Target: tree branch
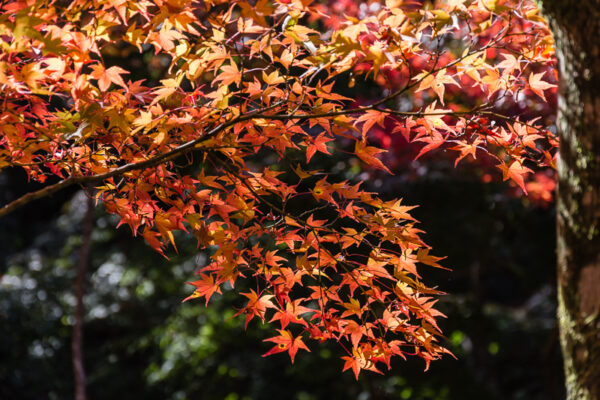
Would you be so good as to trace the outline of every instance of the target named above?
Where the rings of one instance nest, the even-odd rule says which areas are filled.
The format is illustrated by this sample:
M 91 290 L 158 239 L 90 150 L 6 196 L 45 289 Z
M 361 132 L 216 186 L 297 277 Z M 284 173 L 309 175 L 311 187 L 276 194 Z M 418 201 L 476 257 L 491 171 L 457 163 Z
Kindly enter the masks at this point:
M 253 119 L 279 120 L 283 121 L 290 120 L 296 120 L 301 121 L 310 119 L 327 118 L 351 114 L 361 113 L 372 110 L 392 115 L 409 117 L 440 116 L 447 115 L 456 116 L 467 115 L 477 113 L 486 114 L 511 120 L 511 118 L 485 110 L 486 104 L 467 111 L 451 111 L 441 110 L 427 113 L 418 111 L 414 112 L 405 112 L 383 108 L 378 108 L 382 103 L 396 97 L 420 82 L 420 80 L 368 106 L 316 114 L 298 114 L 294 112 L 290 114 L 263 114 L 284 103 L 285 99 L 272 105 L 235 118 L 229 121 L 220 124 L 201 137 L 183 144 L 170 151 L 137 163 L 130 163 L 105 173 L 87 176 L 73 176 L 54 184 L 24 195 L 0 208 L 0 218 L 35 200 L 49 196 L 62 189 L 77 184 L 82 185 L 106 180 L 113 177 L 122 175 L 127 172 L 152 167 L 158 165 L 193 151 L 195 146 L 212 138 L 225 129 L 237 123 Z M 462 58 L 444 67 L 431 71 L 428 75 L 455 64 Z
M 127 164 L 105 173 L 87 176 L 73 176 L 54 184 L 24 195 L 0 208 L 0 218 L 35 200 L 49 196 L 60 190 L 77 184 L 82 185 L 89 184 L 105 180 L 113 177 L 122 175 L 127 172 L 152 167 L 172 160 L 193 150 L 195 146 L 203 142 L 212 138 L 225 129 L 237 123 L 256 118 L 264 112 L 274 109 L 284 102 L 278 102 L 268 107 L 262 108 L 220 124 L 201 137 L 183 144 L 172 150 L 140 162 Z

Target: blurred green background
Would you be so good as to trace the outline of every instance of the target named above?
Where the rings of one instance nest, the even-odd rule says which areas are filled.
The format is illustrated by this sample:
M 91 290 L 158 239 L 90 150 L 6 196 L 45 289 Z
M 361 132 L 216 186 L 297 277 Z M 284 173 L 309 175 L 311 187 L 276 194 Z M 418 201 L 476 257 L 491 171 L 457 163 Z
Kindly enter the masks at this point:
M 454 271 L 432 271 L 423 266 L 424 280 L 449 293 L 440 299 L 440 310 L 449 317 L 440 323 L 457 360 L 448 357 L 434 363 L 426 373 L 422 360 L 397 361 L 384 376 L 364 371 L 357 382 L 350 372 L 342 373 L 341 349 L 333 345 L 312 345 L 312 353 L 300 352 L 293 366 L 285 353 L 265 358 L 260 356 L 271 347 L 262 340 L 273 335 L 269 328 L 253 321 L 244 332 L 243 317 L 231 318 L 244 301 L 229 291 L 215 297 L 206 309 L 202 301 L 181 302 L 193 289 L 183 282 L 194 279 L 194 272 L 206 263 L 206 255 L 196 248 L 195 238 L 179 237 L 179 254 L 169 251 L 170 261 L 162 257 L 124 227 L 115 230 L 117 220 L 96 207 L 85 299 L 84 353 L 89 399 L 298 399 L 563 399 L 561 363 L 555 317 L 554 252 L 554 208 L 534 206 L 525 199 L 507 195 L 507 187 L 500 183 L 484 183 L 465 168 L 454 169 L 434 164 L 415 181 L 400 173 L 387 178 L 362 171 L 350 160 L 323 167 L 367 180 L 385 196 L 403 197 L 405 204 L 419 204 L 414 213 L 436 255 L 449 256 L 443 263 Z M 73 399 L 73 379 L 70 342 L 73 320 L 75 272 L 86 200 L 82 192 L 74 189 L 32 204 L 0 221 L 0 399 Z M 0 200 L 2 204 L 31 188 L 21 170 L 8 170 L 0 176 Z M 412 171 L 424 167 L 413 163 Z

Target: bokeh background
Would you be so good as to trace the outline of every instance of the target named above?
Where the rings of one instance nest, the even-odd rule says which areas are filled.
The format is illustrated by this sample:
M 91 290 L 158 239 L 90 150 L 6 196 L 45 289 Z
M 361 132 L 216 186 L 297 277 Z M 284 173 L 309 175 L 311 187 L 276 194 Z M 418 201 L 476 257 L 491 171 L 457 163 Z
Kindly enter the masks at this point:
M 85 297 L 84 353 L 89 399 L 299 399 L 563 399 L 561 360 L 555 317 L 554 209 L 551 203 L 536 203 L 515 194 L 513 189 L 498 180 L 482 183 L 480 167 L 458 166 L 434 159 L 408 163 L 393 176 L 381 176 L 371 171 L 362 171 L 357 161 L 322 159 L 323 167 L 362 179 L 387 196 L 403 197 L 405 203 L 420 205 L 413 211 L 436 255 L 448 256 L 442 263 L 453 271 L 423 269 L 424 279 L 449 294 L 440 298 L 440 310 L 449 317 L 440 323 L 457 361 L 450 357 L 434 362 L 427 373 L 421 360 L 398 361 L 384 376 L 365 371 L 356 382 L 351 372 L 342 373 L 342 351 L 334 345 L 313 347 L 312 353 L 301 352 L 293 366 L 285 353 L 265 358 L 260 356 L 271 347 L 261 341 L 272 335 L 268 328 L 255 321 L 244 332 L 243 317 L 231 318 L 244 301 L 230 291 L 214 298 L 206 309 L 202 301 L 181 302 L 193 289 L 185 284 L 206 261 L 207 254 L 197 249 L 194 238 L 178 237 L 179 255 L 172 250 L 167 261 L 124 227 L 115 230 L 118 221 L 98 206 L 95 211 Z M 0 399 L 68 399 L 73 397 L 73 376 L 71 362 L 71 337 L 74 307 L 75 267 L 79 251 L 86 198 L 81 190 L 73 189 L 35 203 L 0 220 Z M 9 170 L 0 175 L 0 201 L 4 203 L 31 188 L 21 170 Z

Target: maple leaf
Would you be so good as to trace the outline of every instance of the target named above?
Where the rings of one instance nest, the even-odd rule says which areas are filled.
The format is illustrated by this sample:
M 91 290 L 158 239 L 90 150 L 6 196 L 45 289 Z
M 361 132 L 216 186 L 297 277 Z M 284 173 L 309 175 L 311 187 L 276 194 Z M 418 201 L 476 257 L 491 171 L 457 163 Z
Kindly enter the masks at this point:
M 501 77 L 497 69 L 485 66 L 486 75 L 481 79 L 481 82 L 488 91 L 488 97 L 491 97 L 494 93 L 498 91 L 507 89 L 507 80 Z
M 166 258 L 168 259 L 164 253 L 163 249 L 164 245 L 158 238 L 161 235 L 157 232 L 153 231 L 150 229 L 146 228 L 143 233 L 142 235 L 148 244 Z
M 516 134 L 520 138 L 522 145 L 528 147 L 533 150 L 537 150 L 536 140 L 542 139 L 545 137 L 537 133 L 537 130 L 530 128 L 527 125 L 516 122 L 511 126 L 509 126 L 510 130 Z M 534 120 L 529 121 L 528 125 L 533 126 Z
M 281 257 L 276 255 L 277 251 L 269 251 L 264 255 L 265 264 L 272 267 L 277 267 L 282 261 L 286 261 L 285 257 Z
M 305 171 L 302 169 L 300 164 L 299 163 L 296 167 L 292 167 L 292 169 L 296 174 L 299 178 L 304 179 L 309 178 L 322 171 L 319 170 Z
M 158 32 L 152 32 L 148 35 L 147 39 L 155 48 L 155 54 L 158 54 L 161 50 L 168 51 L 175 49 L 175 40 L 183 39 L 185 36 L 180 32 L 174 29 L 168 28 L 168 25 L 164 25 Z
M 365 351 L 359 348 L 354 348 L 351 356 L 343 356 L 342 358 L 345 362 L 343 369 L 343 372 L 351 368 L 355 375 L 357 381 L 361 370 L 362 369 L 369 370 L 381 374 L 381 371 L 378 370 L 374 362 L 368 359 L 365 353 Z
M 155 215 L 155 223 L 156 227 L 163 238 L 168 238 L 172 245 L 176 249 L 175 241 L 173 233 L 173 230 L 177 228 L 177 224 L 173 220 L 168 214 L 161 214 L 163 213 Z
M 267 75 L 265 71 L 262 72 L 262 76 L 263 80 L 267 85 L 272 86 L 285 82 L 284 78 L 280 76 L 276 69 L 275 71 L 274 71 Z
M 295 300 L 287 302 L 285 306 L 285 310 L 280 310 L 276 311 L 274 315 L 269 322 L 280 321 L 281 328 L 285 329 L 289 323 L 294 323 L 303 325 L 308 328 L 307 322 L 301 317 L 302 314 L 311 313 L 315 312 L 315 311 L 307 307 L 301 305 L 302 299 L 295 299 Z
M 503 53 L 502 56 L 505 59 L 496 66 L 496 67 L 503 70 L 502 75 L 505 76 L 509 75 L 515 70 L 520 70 L 520 65 L 521 57 L 518 58 L 511 54 L 507 53 Z
M 451 114 L 453 110 L 445 109 L 436 109 L 437 99 L 425 109 L 423 118 L 419 120 L 426 128 L 426 132 L 441 129 L 446 131 L 453 132 L 454 130 L 444 122 L 443 118 L 445 114 Z M 424 136 L 422 135 L 417 135 L 417 137 Z
M 235 316 L 239 315 L 242 313 L 246 313 L 245 325 L 246 329 L 250 320 L 257 316 L 261 319 L 264 324 L 266 310 L 269 308 L 278 308 L 272 303 L 271 299 L 275 296 L 269 294 L 259 297 L 255 291 L 251 289 L 249 293 L 239 293 L 249 299 L 248 304 L 243 308 L 236 313 Z
M 286 70 L 289 69 L 290 65 L 294 59 L 294 55 L 287 47 L 277 59 L 286 69 Z
M 507 165 L 503 163 L 499 164 L 499 168 L 503 171 L 503 180 L 505 181 L 509 179 L 513 180 L 523 190 L 526 195 L 527 192 L 524 181 L 524 176 L 529 173 L 533 172 L 530 168 L 524 167 L 520 161 L 513 161 L 510 166 L 507 167 Z
M 392 217 L 398 220 L 409 220 L 416 221 L 408 212 L 418 207 L 416 206 L 404 206 L 400 203 L 402 203 L 402 199 L 397 199 L 399 200 L 394 200 L 387 202 L 382 205 L 382 208 L 389 212 Z
M 546 101 L 543 91 L 552 88 L 556 87 L 556 85 L 552 84 L 546 82 L 541 80 L 545 72 L 541 72 L 536 74 L 532 73 L 529 76 L 528 81 L 529 87 L 533 92 L 539 96 L 545 101 Z
M 328 220 L 314 220 L 312 215 L 313 214 L 309 215 L 309 216 L 306 221 L 306 225 L 310 227 L 320 227 L 324 225 L 327 221 Z
M 438 261 L 442 260 L 446 257 L 436 257 L 429 254 L 430 249 L 423 248 L 419 249 L 417 253 L 417 257 L 418 261 L 427 265 L 432 266 L 437 268 L 448 269 L 443 267 L 438 264 Z
M 384 310 L 382 318 L 379 321 L 384 327 L 393 331 L 398 328 L 401 327 L 404 321 L 399 317 L 400 313 L 399 311 L 392 311 L 388 309 Z
M 458 86 L 460 86 L 452 77 L 446 74 L 447 69 L 443 69 L 438 71 L 436 75 L 432 75 L 427 72 L 424 72 L 412 78 L 418 81 L 421 80 L 419 87 L 416 91 L 417 92 L 431 88 L 435 92 L 439 99 L 442 105 L 444 105 L 445 84 L 452 84 Z
M 460 153 L 459 157 L 455 161 L 454 166 L 456 167 L 459 161 L 466 157 L 466 156 L 471 155 L 476 160 L 476 153 L 478 146 L 483 141 L 480 137 L 476 137 L 471 144 L 469 143 L 459 142 L 457 146 L 450 148 L 452 150 L 459 151 Z
M 350 335 L 353 348 L 357 347 L 359 342 L 363 335 L 367 334 L 367 329 L 365 325 L 359 324 L 353 320 L 348 320 L 344 322 L 344 333 Z
M 355 379 L 358 380 L 361 368 L 361 363 L 359 357 L 355 356 L 343 356 L 342 359 L 346 361 L 345 362 L 343 368 L 343 372 L 351 368 L 355 376 Z
M 360 272 L 363 276 L 372 277 L 370 276 L 382 277 L 390 279 L 394 279 L 384 267 L 388 264 L 387 260 L 376 260 L 370 256 L 367 263 L 367 265 L 363 268 L 361 268 Z
M 238 86 L 241 82 L 241 74 L 237 66 L 234 62 L 230 62 L 232 64 L 228 65 L 221 66 L 221 72 L 215 77 L 214 82 L 222 85 L 227 86 L 235 82 Z
M 413 119 L 409 118 L 402 122 L 398 121 L 395 121 L 395 126 L 392 131 L 392 133 L 401 133 L 401 134 L 407 142 L 411 141 L 410 137 L 411 129 L 417 125 L 417 124 Z
M 196 287 L 195 291 L 190 296 L 186 297 L 183 301 L 184 302 L 192 298 L 205 297 L 206 301 L 205 306 L 207 306 L 211 296 L 215 293 L 221 293 L 220 285 L 216 283 L 212 275 L 201 274 L 201 278 L 199 280 L 192 282 L 185 282 Z
M 128 88 L 125 82 L 121 76 L 121 74 L 128 74 L 129 72 L 118 66 L 113 66 L 107 69 L 106 70 L 102 64 L 95 64 L 91 67 L 93 72 L 89 75 L 94 79 L 98 79 L 98 88 L 103 92 L 106 92 L 110 86 L 111 82 L 126 89 Z
M 327 148 L 326 143 L 333 141 L 333 139 L 325 135 L 325 133 L 321 133 L 315 138 L 311 140 L 309 144 L 307 144 L 306 153 L 306 162 L 309 163 L 312 158 L 317 151 L 321 152 L 325 154 L 331 154 Z
M 286 351 L 288 352 L 291 359 L 293 365 L 298 350 L 302 349 L 311 352 L 308 348 L 304 343 L 301 336 L 295 337 L 292 334 L 289 330 L 277 329 L 280 335 L 270 338 L 263 340 L 278 344 L 262 356 L 264 357 Z
M 104 9 L 106 9 L 110 7 L 114 8 L 118 13 L 122 20 L 124 24 L 127 24 L 127 0 L 108 0 L 106 5 L 105 5 Z
M 355 154 L 364 162 L 368 165 L 376 168 L 384 170 L 389 173 L 392 174 L 392 173 L 375 155 L 386 152 L 386 150 L 380 149 L 376 147 L 368 146 L 362 141 L 356 141 L 355 148 Z
M 365 113 L 355 120 L 355 125 L 360 124 L 358 123 L 364 122 L 362 129 L 362 135 L 363 141 L 366 136 L 367 132 L 376 124 L 384 128 L 384 121 L 386 117 L 386 114 L 380 111 L 376 110 L 369 110 L 365 112 Z
M 432 131 L 430 136 L 427 136 L 413 139 L 413 141 L 417 141 L 429 143 L 423 147 L 414 159 L 416 160 L 428 152 L 439 147 L 444 143 L 445 143 L 446 139 L 442 134 L 435 130 Z
M 165 79 L 160 81 L 162 85 L 152 90 L 155 95 L 151 103 L 152 106 L 162 100 L 166 99 L 178 90 L 179 86 L 178 82 L 174 79 Z
M 366 305 L 361 305 L 360 301 L 354 298 L 353 298 L 348 302 L 340 304 L 347 310 L 343 312 L 341 316 L 344 317 L 350 315 L 356 315 L 360 319 L 363 313 L 366 309 Z

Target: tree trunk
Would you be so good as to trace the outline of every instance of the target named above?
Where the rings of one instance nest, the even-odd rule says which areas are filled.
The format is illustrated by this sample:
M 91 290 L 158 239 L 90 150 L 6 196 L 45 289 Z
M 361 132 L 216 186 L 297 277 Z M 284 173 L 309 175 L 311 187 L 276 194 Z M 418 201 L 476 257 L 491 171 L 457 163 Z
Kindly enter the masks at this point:
M 89 253 L 93 223 L 94 201 L 91 196 L 86 199 L 86 213 L 83 222 L 82 241 L 78 260 L 76 273 L 75 296 L 76 300 L 72 341 L 72 358 L 75 386 L 75 400 L 87 400 L 85 385 L 86 381 L 83 358 L 83 320 L 85 311 L 84 309 L 83 300 L 85 289 L 85 279 Z
M 558 290 L 558 318 L 568 400 L 600 400 L 600 40 L 600 2 L 596 0 L 542 0 L 542 11 L 549 21 L 555 40 L 559 71 L 559 87 L 557 128 L 561 143 L 558 164 L 557 226 Z

